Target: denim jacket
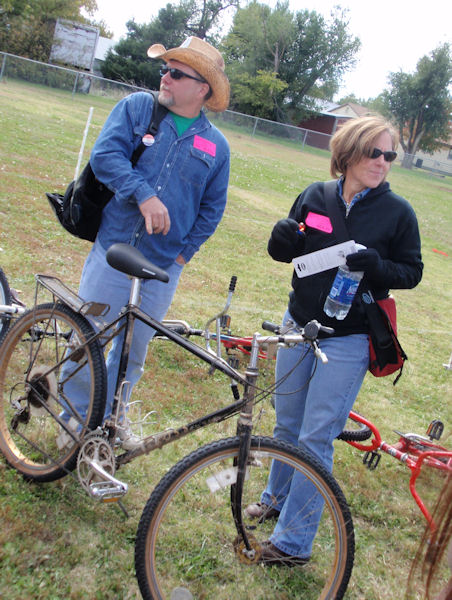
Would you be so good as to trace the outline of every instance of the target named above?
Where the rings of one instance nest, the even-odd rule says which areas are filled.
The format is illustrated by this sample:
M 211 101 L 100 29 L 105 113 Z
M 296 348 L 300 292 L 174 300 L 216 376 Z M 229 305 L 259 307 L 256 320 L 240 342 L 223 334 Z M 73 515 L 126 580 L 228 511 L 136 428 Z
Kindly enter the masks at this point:
M 170 111 L 161 122 L 153 144 L 146 148 L 133 169 L 130 161 L 133 151 L 139 144 L 148 127 L 152 111 L 153 97 L 144 91 L 128 95 L 116 105 L 107 120 L 92 150 L 90 161 L 96 177 L 114 192 L 113 198 L 104 209 L 98 239 L 104 249 L 116 242 L 124 242 L 139 248 L 147 258 L 162 268 L 169 267 L 180 253 L 187 263 L 200 247 L 214 232 L 222 216 L 226 203 L 229 174 L 230 152 L 228 144 L 222 133 L 210 123 L 204 113 L 179 138 Z M 138 205 L 155 195 L 167 206 L 172 223 L 168 234 L 148 234 Z

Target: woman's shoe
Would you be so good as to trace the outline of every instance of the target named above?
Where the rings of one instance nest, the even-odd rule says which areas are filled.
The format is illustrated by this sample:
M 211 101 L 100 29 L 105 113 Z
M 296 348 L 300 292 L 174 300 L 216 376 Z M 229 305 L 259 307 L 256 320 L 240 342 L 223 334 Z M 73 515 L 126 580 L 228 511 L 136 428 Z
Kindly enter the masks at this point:
M 245 515 L 252 519 L 258 519 L 258 523 L 262 523 L 266 520 L 273 519 L 278 519 L 280 512 L 274 508 L 264 503 L 258 502 L 253 504 L 248 505 L 245 510 Z
M 262 551 L 260 561 L 266 566 L 284 566 L 289 567 L 302 566 L 308 563 L 311 557 L 291 556 L 280 550 L 268 540 L 263 542 L 261 547 Z

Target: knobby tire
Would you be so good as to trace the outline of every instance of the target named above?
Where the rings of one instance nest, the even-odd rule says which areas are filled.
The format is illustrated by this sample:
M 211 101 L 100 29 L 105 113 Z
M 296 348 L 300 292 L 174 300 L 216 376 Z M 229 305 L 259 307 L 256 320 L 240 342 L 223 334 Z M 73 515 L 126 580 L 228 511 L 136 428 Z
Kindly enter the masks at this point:
M 343 493 L 331 474 L 310 454 L 276 439 L 264 437 L 253 437 L 242 506 L 258 501 L 266 485 L 272 459 L 280 461 L 287 478 L 286 485 L 307 485 L 312 489 L 312 499 L 322 499 L 325 504 L 319 529 L 315 538 L 311 560 L 306 566 L 265 566 L 259 561 L 248 565 L 235 541 L 237 533 L 231 513 L 230 490 L 234 475 L 233 463 L 238 454 L 239 444 L 238 438 L 224 439 L 207 445 L 195 451 L 176 464 L 163 478 L 152 493 L 143 511 L 138 529 L 135 550 L 135 567 L 141 594 L 145 600 L 170 600 L 177 587 L 182 589 L 186 598 L 214 598 L 218 600 L 237 598 L 241 600 L 303 598 L 303 600 L 338 599 L 343 597 L 352 571 L 354 552 L 354 536 L 352 519 Z M 268 520 L 261 523 L 248 519 L 245 514 L 245 527 L 259 553 L 260 543 L 269 539 L 276 522 Z M 292 478 L 295 469 L 301 476 L 296 484 Z M 300 526 L 300 522 L 294 514 L 293 523 Z
M 86 433 L 100 425 L 104 415 L 106 391 L 106 371 L 102 348 L 98 341 L 91 341 L 83 349 L 77 347 L 93 335 L 94 331 L 87 319 L 63 304 L 50 303 L 37 306 L 23 314 L 9 331 L 0 349 L 0 449 L 8 463 L 27 479 L 43 482 L 59 479 L 75 468 L 80 444 Z M 74 374 L 84 369 L 88 376 L 84 393 L 87 398 L 87 413 L 83 418 L 73 408 L 71 400 L 74 394 Z M 54 415 L 60 416 L 64 408 L 68 419 L 72 417 L 74 437 L 70 436 L 65 446 L 61 447 L 62 426 L 57 422 Z M 66 361 L 67 371 L 63 372 L 60 361 L 69 356 L 74 360 Z

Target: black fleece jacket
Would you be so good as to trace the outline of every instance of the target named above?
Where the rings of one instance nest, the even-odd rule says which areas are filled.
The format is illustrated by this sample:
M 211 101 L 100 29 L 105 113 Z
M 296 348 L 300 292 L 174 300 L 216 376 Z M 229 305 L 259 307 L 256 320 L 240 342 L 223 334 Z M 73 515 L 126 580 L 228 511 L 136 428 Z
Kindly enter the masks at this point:
M 346 219 L 346 223 L 350 238 L 370 249 L 376 249 L 381 258 L 378 272 L 373 274 L 373 278 L 367 278 L 367 283 L 377 300 L 386 297 L 390 289 L 406 289 L 415 287 L 421 279 L 423 270 L 418 223 L 413 209 L 407 201 L 390 190 L 389 183 L 385 182 L 369 192 L 352 206 Z M 324 303 L 333 282 L 337 268 L 303 278 L 299 278 L 294 271 L 292 282 L 293 291 L 290 293 L 289 310 L 294 319 L 302 326 L 312 319 L 316 319 L 324 325 L 333 327 L 336 335 L 341 336 L 356 333 L 368 333 L 368 328 L 363 307 L 358 293 L 346 318 L 341 321 L 327 316 L 323 310 Z M 327 217 L 322 181 L 311 185 L 297 198 L 290 211 L 289 217 L 300 223 L 305 223 L 309 212 Z M 303 253 L 307 254 L 339 243 L 333 232 L 329 233 L 307 225 Z M 276 260 L 287 262 L 300 255 L 300 243 L 291 255 L 281 249 L 271 237 L 268 244 L 269 254 Z M 336 199 L 344 218 L 347 210 L 337 190 Z

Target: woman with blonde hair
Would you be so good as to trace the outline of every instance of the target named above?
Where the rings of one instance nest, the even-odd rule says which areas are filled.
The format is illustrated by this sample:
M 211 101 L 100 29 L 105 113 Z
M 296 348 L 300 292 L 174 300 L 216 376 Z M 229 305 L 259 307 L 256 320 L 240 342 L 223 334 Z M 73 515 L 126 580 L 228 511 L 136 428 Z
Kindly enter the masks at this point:
M 342 319 L 326 316 L 324 305 L 336 274 L 335 268 L 300 278 L 294 272 L 288 307 L 282 322 L 303 326 L 312 319 L 334 329 L 334 335 L 320 339 L 320 346 L 329 359 L 327 364 L 316 364 L 305 344 L 280 349 L 277 356 L 276 381 L 280 382 L 275 394 L 276 422 L 273 436 L 309 450 L 331 472 L 333 464 L 333 442 L 342 430 L 361 386 L 369 364 L 369 326 L 358 292 L 346 317 Z M 414 288 L 421 279 L 423 268 L 417 219 L 410 204 L 392 191 L 386 180 L 391 164 L 396 158 L 397 134 L 391 124 L 378 117 L 365 117 L 348 120 L 331 139 L 331 174 L 336 180 L 334 201 L 345 220 L 350 238 L 367 248 L 346 256 L 349 270 L 364 272 L 367 285 L 376 300 L 387 297 L 390 288 Z M 247 507 L 246 514 L 260 522 L 272 518 L 278 521 L 263 550 L 262 561 L 265 565 L 284 565 L 303 564 L 311 558 L 313 542 L 323 507 L 321 500 L 311 501 L 309 486 L 298 473 L 291 480 L 290 485 L 282 486 L 281 482 L 288 482 L 290 474 L 282 476 L 280 464 L 274 461 L 267 486 L 258 502 Z M 289 263 L 296 257 L 325 249 L 338 243 L 326 204 L 323 182 L 315 182 L 299 195 L 286 218 L 278 221 L 273 228 L 268 244 L 268 252 L 274 260 Z

